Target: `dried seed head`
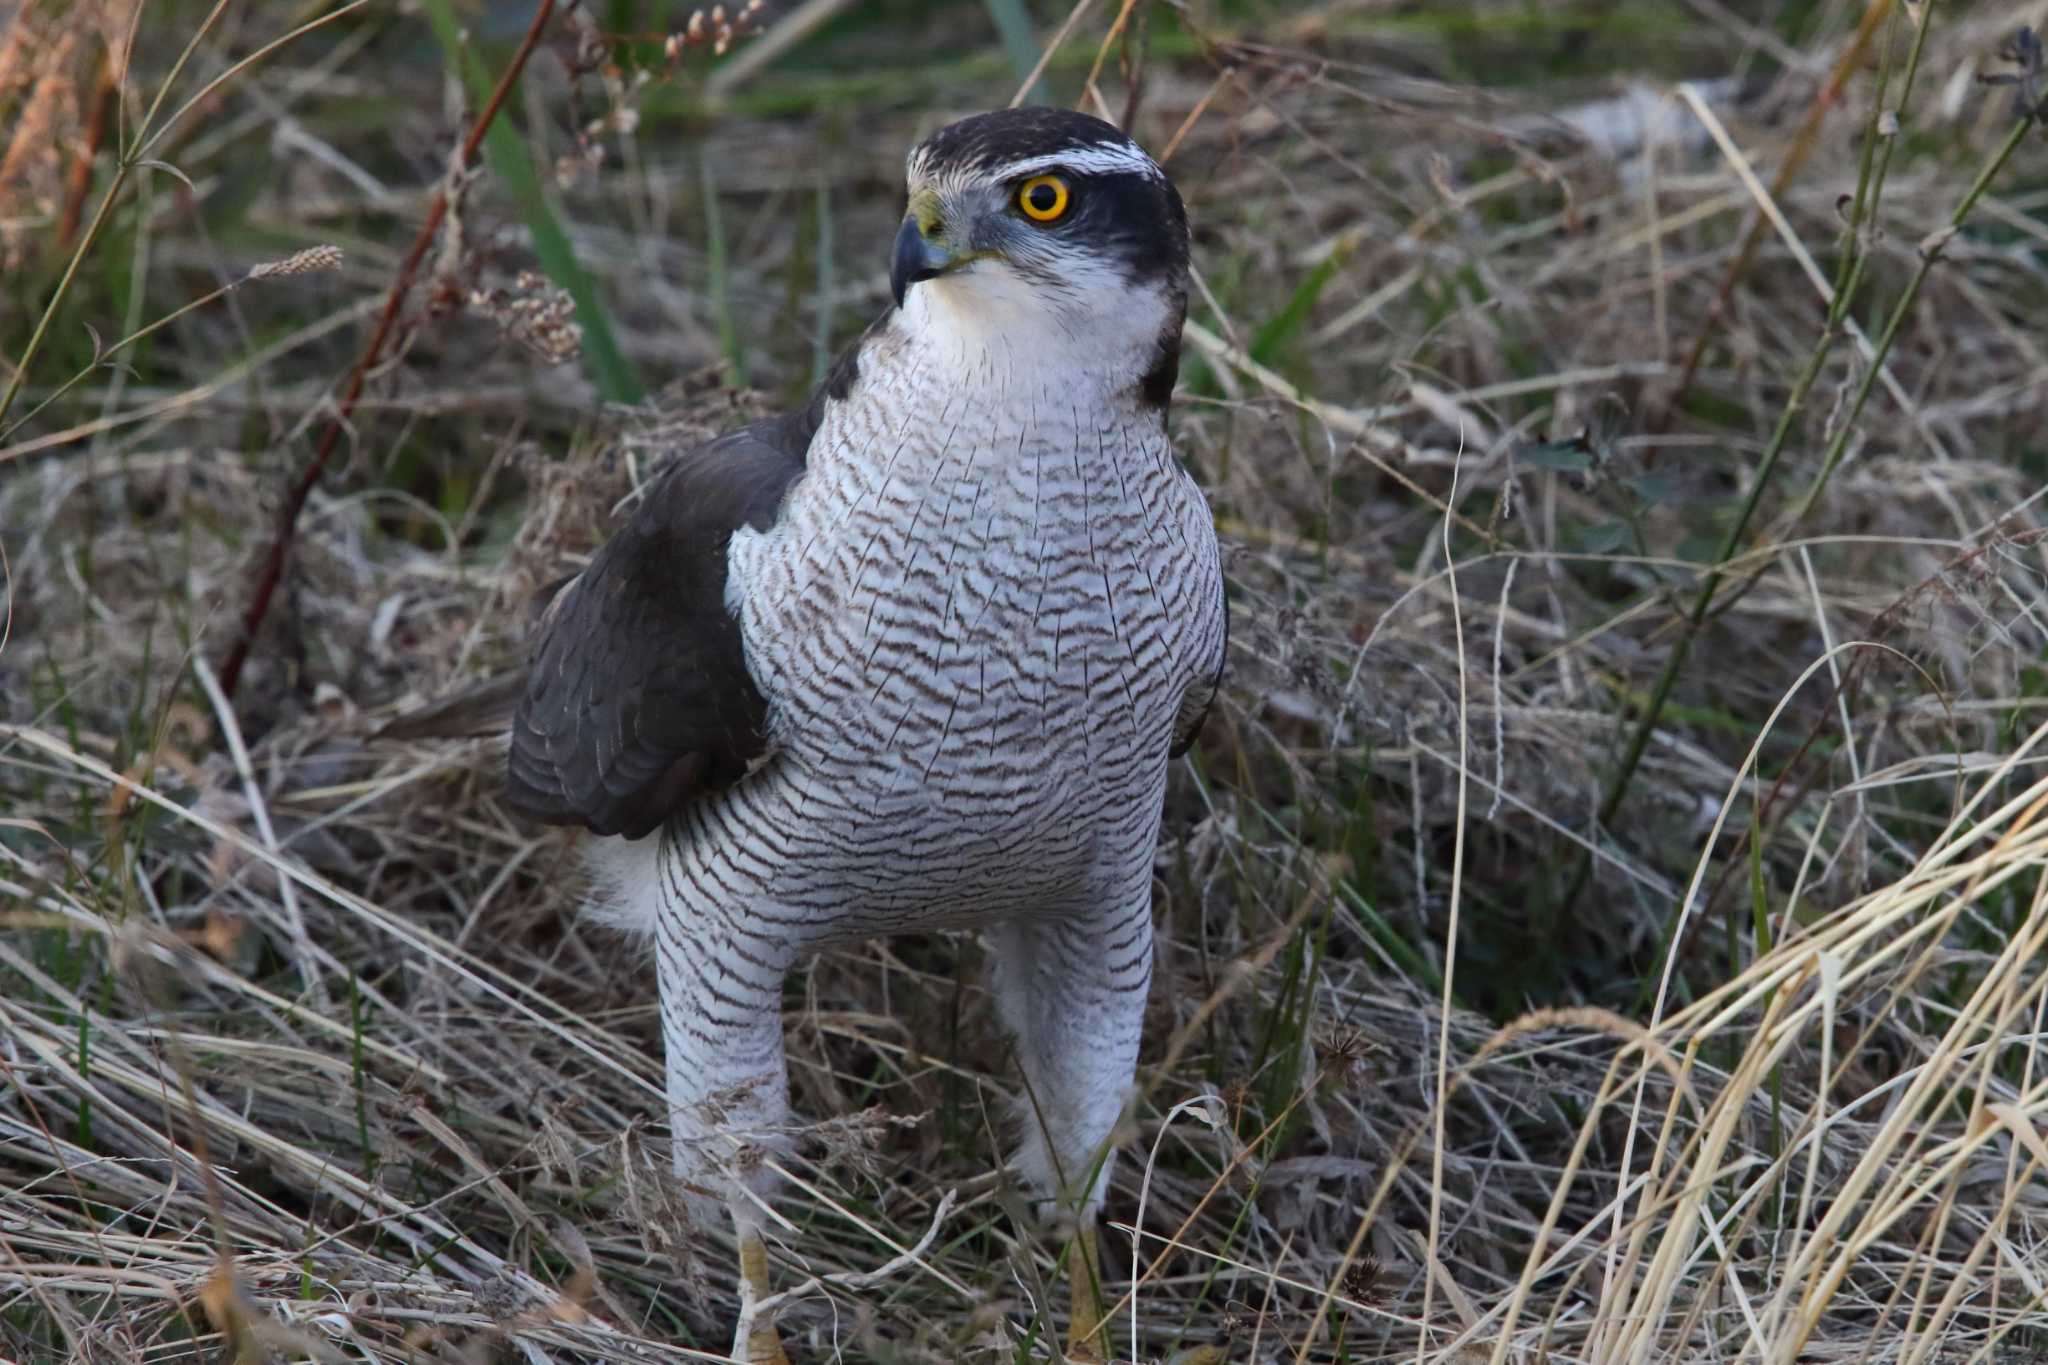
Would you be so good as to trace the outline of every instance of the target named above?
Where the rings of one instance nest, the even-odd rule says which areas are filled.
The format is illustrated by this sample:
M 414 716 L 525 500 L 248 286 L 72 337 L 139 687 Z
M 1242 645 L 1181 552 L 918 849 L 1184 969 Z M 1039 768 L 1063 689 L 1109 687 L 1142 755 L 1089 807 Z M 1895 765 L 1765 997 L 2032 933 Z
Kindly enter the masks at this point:
M 1340 1028 L 1317 1040 L 1315 1044 L 1318 1065 L 1324 1079 L 1340 1085 L 1354 1085 L 1363 1082 L 1370 1074 L 1376 1054 L 1384 1054 L 1386 1049 L 1358 1028 Z
M 304 249 L 282 260 L 263 263 L 252 268 L 244 279 L 249 281 L 294 276 L 340 268 L 344 259 L 342 249 L 335 245 L 325 244 Z
M 748 0 L 747 4 L 730 7 L 716 3 L 707 10 L 701 8 L 692 11 L 681 34 L 671 34 L 664 44 L 665 55 L 672 66 L 686 47 L 709 46 L 715 55 L 723 55 L 736 43 L 757 33 L 764 8 L 763 0 Z
M 894 1129 L 915 1127 L 925 1115 L 895 1116 L 876 1105 L 852 1114 L 824 1120 L 809 1126 L 804 1133 L 822 1148 L 821 1161 L 827 1166 L 849 1169 L 871 1178 L 879 1176 L 882 1170 L 881 1153 L 889 1132 Z
M 1226 1342 L 1232 1341 L 1256 1326 L 1262 1315 L 1257 1308 L 1242 1300 L 1231 1299 L 1226 1301 L 1217 1325 L 1219 1333 Z
M 1377 1257 L 1367 1251 L 1349 1265 L 1342 1276 L 1340 1287 L 1346 1297 L 1357 1303 L 1369 1306 L 1377 1306 L 1383 1301 L 1383 1266 Z
M 517 278 L 514 289 L 472 290 L 468 300 L 470 308 L 495 322 L 504 337 L 545 364 L 563 364 L 578 357 L 583 332 L 574 319 L 575 306 L 569 294 L 534 272 L 524 271 Z

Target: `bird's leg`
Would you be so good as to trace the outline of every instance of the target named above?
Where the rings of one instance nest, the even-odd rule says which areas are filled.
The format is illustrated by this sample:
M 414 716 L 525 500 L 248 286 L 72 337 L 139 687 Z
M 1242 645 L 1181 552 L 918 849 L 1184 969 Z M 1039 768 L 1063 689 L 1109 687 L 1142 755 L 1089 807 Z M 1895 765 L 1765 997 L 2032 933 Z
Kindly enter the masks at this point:
M 1078 1361 L 1103 1361 L 1108 1355 L 1107 1325 L 1103 1318 L 1101 1304 L 1101 1266 L 1100 1243 L 1094 1223 L 1092 1218 L 1078 1227 L 1068 1249 L 1067 1266 L 1070 1283 L 1070 1321 L 1065 1351 L 1069 1358 Z
M 790 1365 L 776 1332 L 772 1314 L 760 1315 L 756 1306 L 770 1295 L 770 1284 L 766 1249 L 758 1225 L 749 1214 L 735 1208 L 740 1268 L 740 1311 L 732 1353 L 735 1358 L 751 1365 Z
M 738 1235 L 740 1313 L 733 1354 L 748 1362 L 788 1365 L 770 1318 L 762 1319 L 754 1307 L 769 1295 L 768 1261 L 760 1229 L 761 1201 L 772 1197 L 777 1179 L 762 1156 L 782 1147 L 788 1120 L 787 1074 L 780 1007 L 790 945 L 772 936 L 754 934 L 749 921 L 664 900 L 657 924 L 657 960 L 675 1171 L 687 1188 L 724 1193 Z M 701 1196 L 693 1200 L 693 1216 L 716 1218 L 719 1200 Z
M 1073 1294 L 1068 1354 L 1078 1360 L 1104 1360 L 1107 1334 L 1101 1311 L 1101 1260 L 1094 1225 L 1111 1166 L 1109 1141 L 1131 1088 L 1152 962 L 1149 865 L 1141 882 L 1100 910 L 1083 915 L 1012 922 L 992 933 L 991 980 L 1004 1021 L 1014 1034 L 1025 1085 L 1018 1166 L 1045 1214 L 1075 1231 L 1066 1259 Z

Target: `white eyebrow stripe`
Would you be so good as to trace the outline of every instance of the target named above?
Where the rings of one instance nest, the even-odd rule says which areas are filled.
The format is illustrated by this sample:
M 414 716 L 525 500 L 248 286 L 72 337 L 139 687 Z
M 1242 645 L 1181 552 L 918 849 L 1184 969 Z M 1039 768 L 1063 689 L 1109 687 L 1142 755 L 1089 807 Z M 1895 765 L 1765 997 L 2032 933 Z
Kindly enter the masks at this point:
M 1083 174 L 1130 173 L 1163 180 L 1164 173 L 1151 157 L 1134 146 L 1096 145 L 1010 162 L 990 169 L 995 179 L 1002 180 L 1017 179 L 1055 169 L 1064 169 Z

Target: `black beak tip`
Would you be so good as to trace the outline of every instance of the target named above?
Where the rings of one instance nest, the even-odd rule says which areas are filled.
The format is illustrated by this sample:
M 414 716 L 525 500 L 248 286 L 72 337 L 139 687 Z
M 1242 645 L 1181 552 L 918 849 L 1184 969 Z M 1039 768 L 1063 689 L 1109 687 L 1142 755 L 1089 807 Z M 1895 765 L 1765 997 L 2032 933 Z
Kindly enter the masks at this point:
M 896 305 L 900 308 L 911 285 L 937 276 L 941 271 L 931 263 L 931 252 L 915 218 L 905 218 L 895 242 L 890 274 L 891 288 Z

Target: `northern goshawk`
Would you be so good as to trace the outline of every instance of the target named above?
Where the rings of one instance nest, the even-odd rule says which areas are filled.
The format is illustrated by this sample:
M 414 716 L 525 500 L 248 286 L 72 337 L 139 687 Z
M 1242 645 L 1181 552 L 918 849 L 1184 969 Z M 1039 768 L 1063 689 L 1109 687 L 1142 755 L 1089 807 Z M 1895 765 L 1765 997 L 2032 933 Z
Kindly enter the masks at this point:
M 1086 1352 L 1099 1332 L 1092 1225 L 1109 1173 L 1108 1141 L 1132 1086 L 1152 961 L 1152 873 L 1169 760 L 1192 743 L 1225 667 L 1226 607 L 1211 512 L 1167 438 L 1190 265 L 1185 208 L 1162 167 L 1113 125 L 1073 112 L 1023 107 L 946 126 L 908 154 L 908 207 L 890 265 L 895 305 L 867 330 L 802 409 L 730 432 L 674 460 L 546 616 L 513 716 L 506 796 L 519 812 L 590 829 L 599 913 L 649 930 L 656 948 L 675 1168 L 690 1185 L 726 1194 L 742 1240 L 741 1350 L 752 1360 L 783 1359 L 772 1328 L 751 1310 L 767 1289 L 758 1204 L 773 1193 L 758 1164 L 735 1170 L 736 1140 L 772 1146 L 788 1125 L 782 1010 L 785 973 L 818 946 L 901 931 L 972 927 L 986 934 L 993 992 L 1029 1088 L 1016 1162 L 1043 1206 L 1076 1219 L 1074 1349 Z

